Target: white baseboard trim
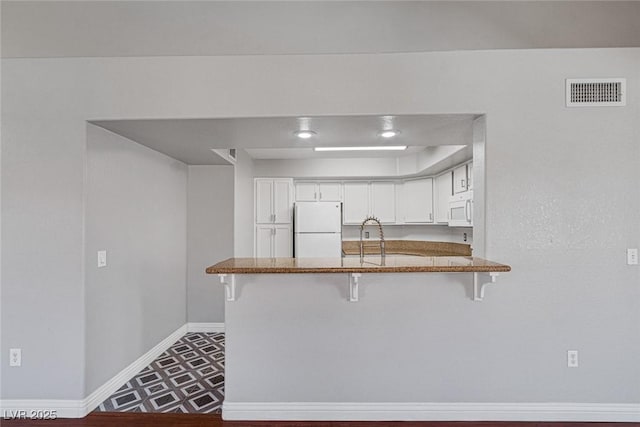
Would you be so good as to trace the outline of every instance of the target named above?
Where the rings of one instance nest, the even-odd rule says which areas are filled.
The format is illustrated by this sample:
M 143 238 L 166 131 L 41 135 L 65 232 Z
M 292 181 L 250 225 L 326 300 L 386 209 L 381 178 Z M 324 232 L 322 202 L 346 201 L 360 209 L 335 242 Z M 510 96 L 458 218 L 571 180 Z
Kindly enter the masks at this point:
M 32 411 L 40 411 L 44 410 L 55 411 L 57 418 L 82 418 L 92 411 L 101 403 L 148 365 L 184 335 L 187 331 L 187 325 L 185 324 L 172 333 L 97 389 L 84 399 L 78 400 L 0 400 L 0 418 L 31 418 Z
M 38 399 L 34 400 L 0 400 L 0 420 L 19 419 L 40 419 L 63 418 L 82 418 L 87 414 L 84 400 L 53 400 Z
M 183 325 L 160 342 L 97 389 L 84 399 L 86 410 L 85 415 L 92 411 L 102 402 L 111 395 L 159 356 L 168 349 L 187 332 L 187 325 Z
M 640 422 L 640 404 L 528 403 L 344 403 L 332 402 L 302 403 L 292 402 L 244 403 L 223 401 L 222 416 L 224 420 L 246 420 L 353 421 L 357 420 L 364 421 L 569 421 Z
M 224 333 L 225 329 L 225 324 L 221 322 L 220 323 L 214 322 L 201 323 L 189 322 L 187 325 L 187 332 L 194 332 L 217 333 Z

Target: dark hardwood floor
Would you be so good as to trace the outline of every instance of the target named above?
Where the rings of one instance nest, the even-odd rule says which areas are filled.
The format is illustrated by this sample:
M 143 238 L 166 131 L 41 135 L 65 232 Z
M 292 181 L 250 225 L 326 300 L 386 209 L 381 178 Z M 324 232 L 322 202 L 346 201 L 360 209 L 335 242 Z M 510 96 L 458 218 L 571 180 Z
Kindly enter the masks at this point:
M 123 413 L 93 413 L 82 419 L 30 420 L 12 420 L 0 419 L 0 427 L 116 427 L 211 427 L 379 427 L 386 426 L 409 427 L 633 427 L 640 427 L 640 423 L 580 423 L 558 422 L 554 423 L 546 422 L 388 422 L 336 422 L 262 421 L 223 421 L 220 415 L 172 414 Z

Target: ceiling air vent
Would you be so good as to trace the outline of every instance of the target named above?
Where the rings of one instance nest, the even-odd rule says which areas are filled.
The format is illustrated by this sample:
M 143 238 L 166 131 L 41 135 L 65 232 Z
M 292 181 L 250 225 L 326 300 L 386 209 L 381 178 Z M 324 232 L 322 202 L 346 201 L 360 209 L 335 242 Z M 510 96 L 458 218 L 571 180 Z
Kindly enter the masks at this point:
M 626 79 L 622 78 L 607 78 L 603 79 L 566 79 L 566 103 L 567 107 L 607 106 L 626 106 Z

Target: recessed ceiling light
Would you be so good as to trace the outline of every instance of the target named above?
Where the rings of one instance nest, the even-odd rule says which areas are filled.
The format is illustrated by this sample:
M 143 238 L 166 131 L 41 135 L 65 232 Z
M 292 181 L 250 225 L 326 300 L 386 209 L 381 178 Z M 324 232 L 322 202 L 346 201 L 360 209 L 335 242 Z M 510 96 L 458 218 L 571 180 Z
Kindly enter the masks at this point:
M 391 138 L 396 136 L 400 134 L 400 131 L 393 129 L 388 129 L 379 133 L 380 136 L 384 138 Z
M 304 139 L 308 139 L 315 135 L 317 133 L 316 132 L 309 130 L 299 130 L 294 132 L 294 135 L 299 138 Z
M 406 150 L 408 146 L 338 146 L 334 147 L 314 147 L 314 151 L 395 151 Z

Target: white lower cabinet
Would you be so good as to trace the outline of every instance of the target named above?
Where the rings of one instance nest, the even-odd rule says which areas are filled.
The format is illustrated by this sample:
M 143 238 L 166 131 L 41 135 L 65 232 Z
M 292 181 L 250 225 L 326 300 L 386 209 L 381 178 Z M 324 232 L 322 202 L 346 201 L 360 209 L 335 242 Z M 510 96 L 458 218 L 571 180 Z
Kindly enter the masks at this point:
M 452 194 L 452 172 L 450 171 L 436 177 L 434 182 L 435 222 L 438 223 L 448 223 L 449 217 L 449 201 Z
M 282 224 L 284 225 L 257 225 L 255 237 L 255 257 L 266 257 L 270 258 L 277 257 L 292 257 L 292 231 L 290 225 Z

